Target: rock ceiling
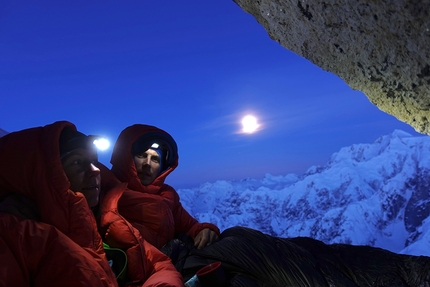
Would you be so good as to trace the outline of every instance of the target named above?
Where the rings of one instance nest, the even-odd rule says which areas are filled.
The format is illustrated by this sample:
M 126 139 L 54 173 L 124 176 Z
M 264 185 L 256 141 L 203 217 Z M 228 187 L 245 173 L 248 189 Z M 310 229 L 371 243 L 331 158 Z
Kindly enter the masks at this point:
M 309 60 L 323 69 L 339 76 L 353 89 L 362 91 L 374 105 L 383 111 L 412 126 L 418 132 L 430 135 L 430 0 L 356 0 L 352 1 L 332 0 L 232 0 L 245 11 L 251 14 L 266 30 L 271 38 L 279 43 L 284 47 Z

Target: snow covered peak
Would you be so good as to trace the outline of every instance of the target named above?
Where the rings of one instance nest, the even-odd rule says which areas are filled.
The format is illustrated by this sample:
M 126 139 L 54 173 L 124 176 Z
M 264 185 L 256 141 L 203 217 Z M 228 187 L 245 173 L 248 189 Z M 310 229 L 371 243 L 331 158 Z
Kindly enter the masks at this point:
M 400 130 L 396 129 L 396 131 L 395 129 L 391 135 L 391 137 L 397 137 L 401 138 L 406 137 L 412 137 L 412 135 L 402 130 Z
M 200 221 L 209 221 L 218 225 L 221 230 L 236 225 L 247 226 L 275 236 L 285 237 L 308 236 L 330 243 L 343 243 L 378 246 L 396 252 L 405 252 L 412 254 L 430 255 L 430 243 L 424 239 L 430 237 L 423 225 L 430 220 L 430 138 L 426 136 L 414 137 L 400 130 L 395 130 L 392 134 L 380 137 L 372 144 L 356 144 L 343 148 L 333 155 L 325 166 L 313 166 L 301 177 L 294 175 L 276 176 L 268 175 L 261 181 L 249 179 L 240 182 L 220 181 L 204 184 L 199 188 L 179 190 L 181 200 L 188 211 Z M 425 251 L 422 246 L 428 246 Z
M 4 130 L 0 128 L 0 137 L 4 136 L 5 135 L 9 133 Z

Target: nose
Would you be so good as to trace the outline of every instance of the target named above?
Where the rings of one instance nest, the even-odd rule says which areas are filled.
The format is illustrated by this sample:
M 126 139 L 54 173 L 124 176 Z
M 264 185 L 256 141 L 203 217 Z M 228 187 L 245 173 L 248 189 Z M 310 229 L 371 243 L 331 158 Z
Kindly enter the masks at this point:
M 95 175 L 100 174 L 100 170 L 94 163 L 90 163 L 88 171 L 92 173 L 93 173 L 97 174 Z
M 150 165 L 151 160 L 150 156 L 149 156 L 145 158 L 143 164 L 146 165 Z

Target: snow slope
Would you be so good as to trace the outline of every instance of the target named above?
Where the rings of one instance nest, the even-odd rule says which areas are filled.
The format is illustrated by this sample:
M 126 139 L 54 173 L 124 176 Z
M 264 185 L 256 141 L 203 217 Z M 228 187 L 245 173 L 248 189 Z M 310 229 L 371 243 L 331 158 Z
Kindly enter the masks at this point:
M 0 137 L 1 137 L 7 134 L 7 133 L 9 133 L 4 130 L 0 128 Z
M 220 180 L 213 183 L 206 183 L 197 188 L 178 190 L 182 203 L 187 210 L 200 221 L 207 221 L 217 224 L 221 230 L 238 225 L 250 227 L 275 236 L 284 237 L 306 236 L 318 239 L 328 243 L 342 243 L 377 246 L 394 252 L 415 255 L 430 255 L 430 201 L 429 197 L 430 173 L 430 136 L 414 137 L 400 130 L 395 130 L 392 134 L 380 137 L 372 144 L 355 144 L 349 147 L 345 147 L 333 155 L 325 166 L 312 166 L 300 177 L 294 174 L 282 176 L 274 176 L 267 174 L 263 180 L 247 179 L 240 181 L 226 181 Z

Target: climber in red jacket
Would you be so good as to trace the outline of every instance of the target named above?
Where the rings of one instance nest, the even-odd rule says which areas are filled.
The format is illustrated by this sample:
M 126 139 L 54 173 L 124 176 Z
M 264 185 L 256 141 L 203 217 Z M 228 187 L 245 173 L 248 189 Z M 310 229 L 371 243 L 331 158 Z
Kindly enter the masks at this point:
M 62 121 L 49 125 L 11 133 L 0 138 L 0 238 L 0 286 L 119 286 L 182 286 L 182 278 L 171 263 L 169 258 L 143 240 L 138 231 L 119 215 L 116 208 L 117 200 L 121 195 L 124 185 L 111 185 L 112 189 L 100 192 L 100 173 L 97 160 L 97 153 L 92 142 L 93 138 L 76 131 L 75 125 Z M 94 212 L 99 222 L 100 236 Z
M 160 249 L 178 234 L 188 234 L 194 242 L 194 246 L 199 249 L 211 244 L 218 240 L 219 230 L 213 223 L 200 223 L 183 208 L 178 194 L 174 188 L 164 183 L 166 178 L 178 166 L 178 155 L 176 142 L 168 133 L 154 126 L 140 124 L 136 124 L 123 129 L 116 142 L 111 159 L 113 173 L 120 181 L 128 183 L 129 191 L 125 191 L 119 202 L 119 212 L 123 216 L 137 228 L 145 239 L 155 246 Z

